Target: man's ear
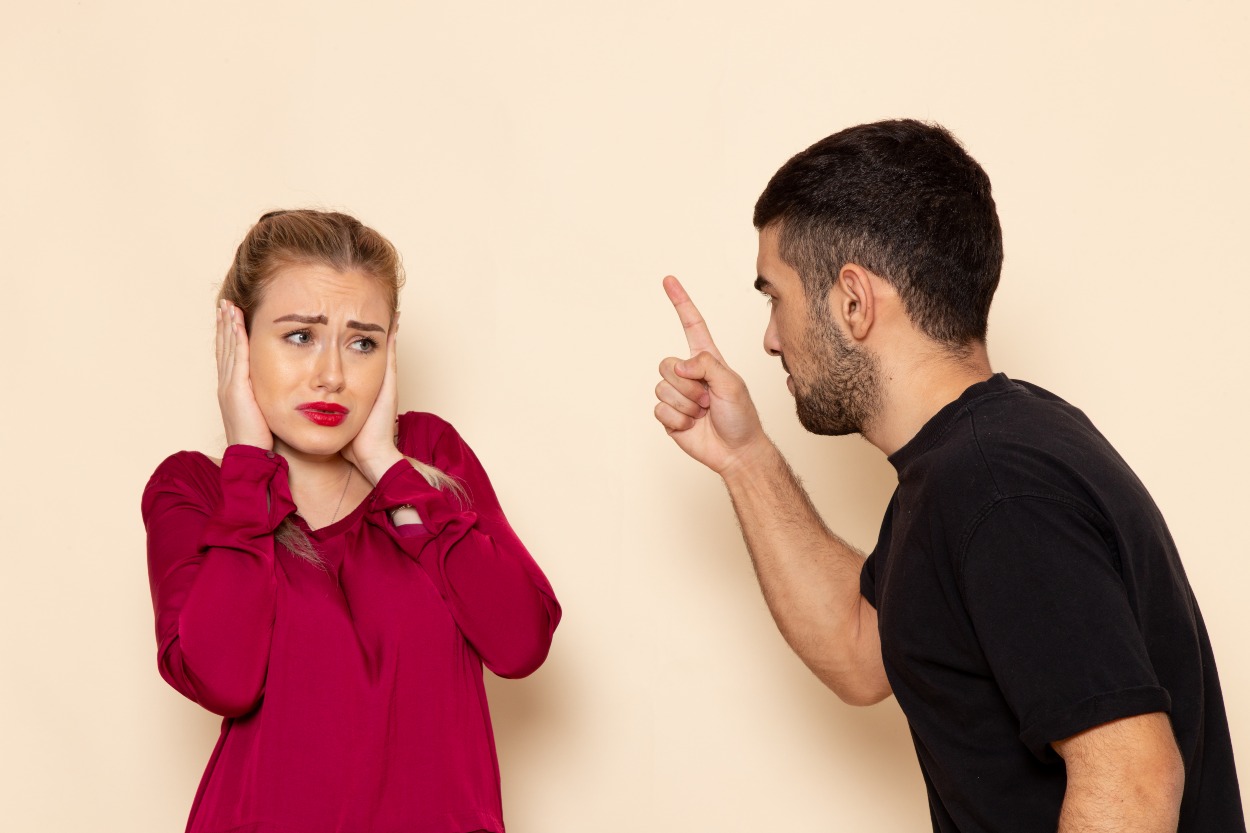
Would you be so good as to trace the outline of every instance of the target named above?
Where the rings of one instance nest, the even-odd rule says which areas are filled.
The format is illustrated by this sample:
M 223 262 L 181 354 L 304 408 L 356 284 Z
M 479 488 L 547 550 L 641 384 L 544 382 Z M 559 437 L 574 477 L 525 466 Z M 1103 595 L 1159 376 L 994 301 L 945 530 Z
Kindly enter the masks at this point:
M 848 263 L 843 266 L 839 272 L 837 280 L 829 292 L 829 308 L 840 320 L 853 339 L 860 341 L 866 339 L 875 322 L 877 310 L 873 276 L 864 268 L 856 264 Z

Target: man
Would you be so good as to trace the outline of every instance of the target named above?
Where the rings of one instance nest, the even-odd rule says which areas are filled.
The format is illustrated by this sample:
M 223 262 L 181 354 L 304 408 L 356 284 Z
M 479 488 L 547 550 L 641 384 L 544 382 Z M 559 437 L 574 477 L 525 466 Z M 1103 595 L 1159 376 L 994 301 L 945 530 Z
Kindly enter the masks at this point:
M 788 161 L 771 180 L 754 209 L 759 242 L 757 287 L 772 304 L 763 347 L 781 361 L 804 428 L 827 436 L 859 433 L 888 456 L 900 479 L 872 553 L 866 559 L 827 529 L 783 457 L 764 433 L 744 382 L 724 363 L 699 312 L 674 277 L 664 283 L 686 331 L 691 357 L 661 362 L 655 415 L 682 450 L 723 476 L 768 604 L 788 644 L 848 704 L 868 705 L 895 694 L 908 719 L 925 778 L 935 831 L 1245 831 L 1228 728 L 1211 649 L 1201 617 L 1162 517 L 1140 481 L 1080 411 L 1040 388 L 992 372 L 985 343 L 989 307 L 1002 265 L 1001 233 L 987 175 L 946 130 L 910 120 L 857 126 L 828 137 Z

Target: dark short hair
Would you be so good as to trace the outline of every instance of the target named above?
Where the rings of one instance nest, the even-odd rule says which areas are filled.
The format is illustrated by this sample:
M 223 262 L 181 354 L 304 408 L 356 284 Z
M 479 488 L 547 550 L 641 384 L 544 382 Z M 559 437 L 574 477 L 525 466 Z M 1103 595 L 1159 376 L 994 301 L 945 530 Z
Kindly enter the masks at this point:
M 790 159 L 772 178 L 756 203 L 753 222 L 757 229 L 778 228 L 780 256 L 799 273 L 811 304 L 821 308 L 843 265 L 854 262 L 880 276 L 897 290 L 908 316 L 919 329 L 934 340 L 954 349 L 985 339 L 991 301 L 1000 276 L 1003 253 L 1000 227 L 988 176 L 951 133 L 939 126 L 912 120 L 893 120 L 851 127 L 819 141 Z

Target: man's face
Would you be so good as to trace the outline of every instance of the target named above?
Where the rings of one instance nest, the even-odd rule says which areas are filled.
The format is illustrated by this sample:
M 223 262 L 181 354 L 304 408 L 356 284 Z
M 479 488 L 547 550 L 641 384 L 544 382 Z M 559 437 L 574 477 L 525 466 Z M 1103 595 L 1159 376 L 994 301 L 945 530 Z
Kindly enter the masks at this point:
M 842 435 L 862 432 L 876 414 L 880 404 L 880 373 L 875 356 L 862 347 L 854 345 L 842 329 L 837 301 L 841 296 L 837 288 L 827 297 L 810 304 L 798 273 L 780 257 L 778 229 L 770 227 L 760 232 L 756 287 L 769 298 L 770 316 L 764 340 L 765 352 L 781 358 L 783 367 L 789 374 L 787 386 L 795 398 L 797 416 L 806 430 L 821 435 Z

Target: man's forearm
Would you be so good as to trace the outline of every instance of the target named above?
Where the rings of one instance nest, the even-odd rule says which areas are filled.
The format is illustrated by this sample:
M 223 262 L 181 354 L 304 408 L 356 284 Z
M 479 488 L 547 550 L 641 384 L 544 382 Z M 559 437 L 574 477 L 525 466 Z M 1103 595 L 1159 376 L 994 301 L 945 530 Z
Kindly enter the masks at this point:
M 766 601 L 784 638 L 815 674 L 848 703 L 863 705 L 877 702 L 890 694 L 881 658 L 875 610 L 861 597 L 859 580 L 864 557 L 828 529 L 780 452 L 770 443 L 748 462 L 723 475 Z

